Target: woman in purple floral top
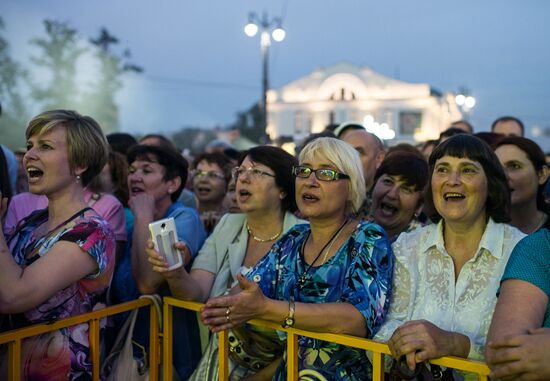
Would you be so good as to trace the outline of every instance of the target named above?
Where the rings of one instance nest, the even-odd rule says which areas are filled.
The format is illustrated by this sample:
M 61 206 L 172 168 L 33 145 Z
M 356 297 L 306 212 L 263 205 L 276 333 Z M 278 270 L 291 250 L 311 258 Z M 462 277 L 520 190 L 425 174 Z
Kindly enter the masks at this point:
M 31 193 L 47 195 L 49 204 L 47 209 L 36 211 L 18 223 L 15 229 L 0 235 L 0 317 L 4 323 L 2 329 L 10 329 L 40 323 L 52 322 L 105 307 L 106 295 L 113 271 L 115 243 L 114 236 L 108 224 L 84 203 L 84 187 L 102 170 L 107 158 L 107 143 L 99 125 L 91 118 L 72 111 L 55 110 L 42 113 L 30 122 L 26 132 L 27 148 L 23 163 L 27 172 Z M 23 380 L 92 380 L 92 365 L 90 356 L 87 323 L 26 339 L 22 345 L 21 376 Z M 2 199 L 0 216 L 4 216 L 8 200 Z M 2 372 L 6 371 L 7 358 L 0 358 Z M 0 379 L 5 379 L 5 373 L 0 373 Z

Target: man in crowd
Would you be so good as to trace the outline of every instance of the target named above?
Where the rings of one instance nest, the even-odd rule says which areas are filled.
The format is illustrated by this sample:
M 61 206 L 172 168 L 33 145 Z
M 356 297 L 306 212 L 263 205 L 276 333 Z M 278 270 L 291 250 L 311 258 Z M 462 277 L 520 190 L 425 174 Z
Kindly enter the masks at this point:
M 515 117 L 511 116 L 504 116 L 497 119 L 492 123 L 491 128 L 491 132 L 498 133 L 505 136 L 524 136 L 524 126 L 521 120 Z
M 374 176 L 377 169 L 385 157 L 385 152 L 383 143 L 377 136 L 365 130 L 362 125 L 354 123 L 346 123 L 339 126 L 335 131 L 336 136 L 356 149 L 359 154 L 363 168 L 365 183 L 367 191 L 367 199 L 361 209 L 361 213 L 367 215 L 370 208 L 371 198 L 370 194 L 374 183 Z

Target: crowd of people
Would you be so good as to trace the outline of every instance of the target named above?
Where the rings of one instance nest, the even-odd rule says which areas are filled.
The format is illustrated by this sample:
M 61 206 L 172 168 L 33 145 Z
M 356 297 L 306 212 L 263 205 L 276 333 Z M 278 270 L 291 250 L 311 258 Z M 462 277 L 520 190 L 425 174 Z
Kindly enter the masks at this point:
M 550 207 L 547 189 L 549 167 L 542 149 L 525 135 L 521 120 L 508 116 L 495 119 L 490 132 L 476 133 L 468 121 L 456 121 L 437 140 L 389 147 L 355 121 L 334 126 L 303 141 L 296 156 L 276 146 L 262 145 L 240 152 L 227 145 L 213 146 L 192 158 L 183 156 L 168 138 L 154 133 L 138 140 L 123 132 L 105 136 L 95 119 L 67 110 L 51 110 L 38 115 L 27 124 L 27 150 L 12 152 L 4 145 L 0 151 L 0 332 L 67 318 L 149 294 L 156 294 L 205 303 L 199 315 L 179 308 L 173 313 L 174 368 L 180 380 L 216 380 L 218 376 L 217 332 L 228 330 L 230 380 L 286 380 L 285 332 L 250 325 L 247 321 L 260 318 L 284 327 L 357 336 L 387 343 L 394 358 L 412 371 L 435 357 L 454 356 L 486 361 L 495 380 L 550 380 Z M 89 380 L 93 371 L 86 323 L 24 340 L 21 351 L 21 374 L 23 380 Z M 369 380 L 372 369 L 368 352 L 301 336 L 298 345 L 299 374 L 304 378 L 322 380 Z M 150 238 L 149 223 L 173 217 L 177 233 L 175 247 L 183 265 L 174 269 Z M 149 315 L 140 310 L 133 333 L 134 357 L 146 367 L 149 350 Z M 102 349 L 107 353 L 128 315 L 124 313 L 102 323 Z M 0 379 L 6 378 L 9 360 L 4 349 L 0 347 Z M 472 374 L 445 371 L 452 379 L 470 379 Z

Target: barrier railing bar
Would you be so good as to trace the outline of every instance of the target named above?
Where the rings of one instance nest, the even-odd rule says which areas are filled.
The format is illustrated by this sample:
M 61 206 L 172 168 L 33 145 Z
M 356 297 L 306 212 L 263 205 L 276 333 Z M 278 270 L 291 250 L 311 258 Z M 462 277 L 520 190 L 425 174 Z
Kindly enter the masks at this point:
M 55 331 L 69 326 L 87 323 L 93 319 L 98 319 L 124 312 L 137 308 L 143 307 L 151 304 L 152 302 L 147 299 L 138 299 L 138 300 L 127 302 L 113 306 L 108 307 L 84 314 L 68 318 L 57 321 L 50 324 L 39 324 L 6 332 L 0 334 L 0 344 L 4 344 L 9 342 L 34 336 L 49 332 Z
M 100 319 L 92 319 L 89 323 L 89 345 L 90 355 L 92 362 L 92 381 L 99 381 L 100 368 L 99 364 L 100 358 Z
M 372 380 L 375 381 L 383 381 L 384 379 L 384 357 L 382 353 L 378 352 L 373 352 L 372 357 L 372 363 L 373 367 L 372 374 Z
M 163 376 L 164 380 L 172 380 L 172 366 L 173 338 L 172 331 L 173 309 L 170 303 L 163 302 L 163 329 L 162 340 L 163 356 L 162 360 L 163 372 Z
M 366 350 L 373 352 L 373 380 L 383 380 L 383 374 L 384 370 L 383 361 L 383 355 L 390 355 L 391 353 L 387 345 L 383 343 L 376 342 L 363 338 L 347 335 L 324 333 L 319 333 L 290 328 L 284 329 L 278 324 L 261 320 L 254 319 L 248 323 L 282 331 L 286 331 L 289 336 L 288 344 L 288 353 L 287 358 L 289 370 L 292 367 L 290 359 L 298 358 L 290 356 L 292 341 L 290 337 L 304 336 L 319 340 L 326 341 Z M 487 365 L 482 362 L 456 357 L 448 357 L 441 358 L 429 361 L 434 364 L 472 373 L 477 373 L 479 381 L 487 381 L 490 371 Z M 180 300 L 170 297 L 164 297 L 164 303 L 177 307 L 185 308 L 199 312 L 203 305 L 200 303 Z M 219 335 L 220 349 L 223 344 L 221 339 L 225 340 L 225 345 L 227 345 L 227 340 L 226 335 Z M 294 379 L 289 372 L 289 379 Z M 222 378 L 220 373 L 220 380 L 227 380 Z
M 152 304 L 150 310 L 150 341 L 149 346 L 150 350 L 149 359 L 149 381 L 158 381 L 158 372 L 160 363 L 160 359 L 159 326 L 159 321 L 160 317 L 158 316 L 159 312 L 154 304 Z
M 19 381 L 21 377 L 21 343 L 24 339 L 35 336 L 54 331 L 71 326 L 82 324 L 89 324 L 90 355 L 92 356 L 93 365 L 92 374 L 93 380 L 99 380 L 99 331 L 100 333 L 99 319 L 103 318 L 150 305 L 153 310 L 155 308 L 151 300 L 143 298 L 94 311 L 80 315 L 64 319 L 48 324 L 38 324 L 27 327 L 0 333 L 0 345 L 4 344 L 8 344 L 8 359 L 9 363 L 8 372 L 8 379 L 11 381 Z M 152 381 L 159 380 L 155 376 L 157 372 L 157 368 L 150 367 L 150 372 L 153 376 Z M 155 343 L 152 348 L 158 347 L 158 335 L 152 337 Z M 151 312 L 151 316 L 156 313 L 156 310 Z
M 287 380 L 298 380 L 298 367 L 299 369 L 298 360 L 298 336 L 294 332 L 288 331 L 287 334 Z
M 229 351 L 228 338 L 228 334 L 227 329 L 218 333 L 218 358 L 219 362 L 218 366 L 219 372 L 219 381 L 227 381 L 229 377 Z
M 8 380 L 13 381 L 19 381 L 21 377 L 20 378 L 21 348 L 21 340 L 17 340 L 9 343 L 8 346 Z

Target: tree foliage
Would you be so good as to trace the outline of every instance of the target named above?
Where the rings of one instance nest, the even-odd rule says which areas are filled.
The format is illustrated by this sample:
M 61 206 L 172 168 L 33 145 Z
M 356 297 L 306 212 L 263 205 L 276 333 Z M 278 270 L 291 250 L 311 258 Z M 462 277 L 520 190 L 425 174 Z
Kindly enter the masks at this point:
M 172 135 L 172 140 L 175 145 L 180 149 L 188 149 L 192 154 L 196 154 L 204 151 L 206 145 L 217 137 L 216 131 L 197 127 L 184 127 Z
M 39 53 L 31 58 L 32 62 L 38 67 L 40 73 L 46 73 L 48 78 L 44 80 L 33 79 L 31 83 L 31 94 L 34 99 L 41 104 L 41 109 L 55 109 L 62 108 L 80 110 L 80 94 L 76 79 L 78 59 L 86 52 L 86 48 L 80 45 L 76 30 L 64 22 L 45 19 L 44 24 L 46 36 L 32 39 L 30 43 L 38 48 Z
M 65 22 L 47 19 L 43 23 L 45 32 L 42 36 L 31 39 L 30 44 L 37 48 L 31 59 L 30 71 L 34 74 L 29 76 L 27 69 L 10 57 L 8 40 L 3 36 L 4 24 L 0 17 L 0 102 L 4 112 L 0 119 L 0 142 L 14 148 L 24 146 L 24 131 L 29 118 L 27 110 L 74 109 L 95 118 L 107 133 L 118 130 L 119 124 L 119 110 L 115 97 L 123 84 L 122 79 L 124 74 L 129 72 L 140 73 L 143 69 L 130 61 L 131 55 L 128 49 L 118 53 L 114 49 L 119 43 L 118 39 L 105 28 L 100 29 L 97 37 L 90 39 L 88 43 L 80 37 L 76 29 Z M 82 65 L 83 59 L 90 59 L 97 72 L 88 83 L 84 83 L 82 69 L 91 69 Z
M 14 149 L 23 146 L 25 141 L 24 133 L 28 117 L 27 109 L 21 94 L 21 87 L 28 73 L 22 68 L 20 64 L 11 58 L 9 50 L 9 44 L 2 34 L 4 27 L 3 21 L 0 17 L 0 101 L 2 108 L 2 113 L 0 117 L 0 142 Z
M 119 114 L 119 110 L 115 98 L 116 93 L 122 88 L 122 75 L 126 72 L 143 72 L 142 68 L 129 62 L 132 53 L 127 49 L 121 54 L 117 54 L 113 49 L 115 45 L 119 44 L 118 38 L 113 35 L 105 28 L 101 28 L 98 37 L 89 40 L 94 47 L 94 55 L 99 65 L 99 71 L 95 81 L 90 85 L 90 91 L 85 95 L 86 103 L 82 106 L 87 113 L 95 117 L 96 119 L 104 129 L 106 133 L 118 130 Z
M 266 144 L 266 136 L 263 125 L 262 113 L 258 103 L 256 103 L 249 108 L 243 111 L 237 113 L 235 122 L 228 126 L 228 129 L 235 129 L 240 131 L 241 135 L 257 143 Z

